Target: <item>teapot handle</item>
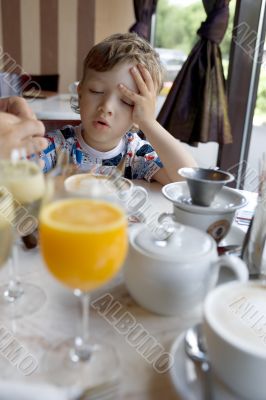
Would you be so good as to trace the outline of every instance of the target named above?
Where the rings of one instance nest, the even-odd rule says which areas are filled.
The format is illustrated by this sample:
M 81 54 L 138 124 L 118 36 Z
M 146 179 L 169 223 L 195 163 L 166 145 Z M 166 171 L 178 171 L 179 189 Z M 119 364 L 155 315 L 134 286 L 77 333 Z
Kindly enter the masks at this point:
M 216 264 L 220 272 L 221 267 L 222 268 L 229 268 L 234 274 L 237 280 L 241 281 L 242 282 L 247 282 L 249 278 L 249 275 L 248 270 L 246 265 L 239 257 L 232 255 L 223 255 L 225 256 L 220 256 L 217 261 Z

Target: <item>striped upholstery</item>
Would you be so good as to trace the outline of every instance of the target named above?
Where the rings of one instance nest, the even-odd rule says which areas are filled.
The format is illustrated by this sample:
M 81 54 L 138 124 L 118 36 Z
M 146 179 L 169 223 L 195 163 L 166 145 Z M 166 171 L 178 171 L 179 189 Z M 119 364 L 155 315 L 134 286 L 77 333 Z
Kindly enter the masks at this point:
M 72 82 L 78 80 L 78 76 L 83 59 L 94 42 L 94 0 L 0 0 L 0 71 L 9 71 L 12 63 L 12 71 L 22 75 L 60 75 L 60 91 L 67 91 L 68 85 Z M 6 62 L 1 55 L 5 52 L 12 61 Z
M 60 80 L 59 92 L 67 92 L 69 84 L 80 79 L 83 58 L 94 43 L 115 32 L 126 32 L 135 20 L 132 0 L 0 0 L 0 71 L 6 70 L 13 73 L 33 75 L 60 74 Z M 12 58 L 15 64 L 11 72 L 3 62 L 3 56 L 4 52 Z

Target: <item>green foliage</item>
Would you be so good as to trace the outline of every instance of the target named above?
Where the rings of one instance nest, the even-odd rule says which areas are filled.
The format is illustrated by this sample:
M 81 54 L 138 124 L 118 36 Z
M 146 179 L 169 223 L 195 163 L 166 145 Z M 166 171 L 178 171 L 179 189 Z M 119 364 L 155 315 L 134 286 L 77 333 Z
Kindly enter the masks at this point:
M 171 5 L 168 0 L 159 0 L 157 5 L 156 24 L 155 47 L 172 48 L 184 51 L 187 55 L 189 53 L 195 43 L 199 38 L 196 33 L 202 23 L 206 18 L 206 14 L 201 0 L 196 3 L 186 6 Z M 230 2 L 230 16 L 228 28 L 224 39 L 221 45 L 222 52 L 228 57 L 230 47 L 233 23 L 233 17 L 235 5 L 235 0 Z
M 157 8 L 156 19 L 156 28 L 155 43 L 156 47 L 169 48 L 173 48 L 184 51 L 185 53 L 189 53 L 189 52 L 198 38 L 196 33 L 201 23 L 206 17 L 205 11 L 201 2 L 185 7 L 170 5 L 167 0 L 159 0 Z
M 261 116 L 266 114 L 266 66 L 264 63 L 261 67 L 260 77 L 257 95 L 256 107 L 255 111 L 255 115 Z

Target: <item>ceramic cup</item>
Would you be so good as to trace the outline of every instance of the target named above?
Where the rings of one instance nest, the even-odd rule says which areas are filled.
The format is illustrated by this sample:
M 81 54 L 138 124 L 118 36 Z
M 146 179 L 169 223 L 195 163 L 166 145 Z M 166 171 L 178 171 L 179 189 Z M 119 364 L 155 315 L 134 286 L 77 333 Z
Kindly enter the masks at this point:
M 125 209 L 129 216 L 137 216 L 140 209 L 148 199 L 148 194 L 146 190 L 139 186 L 135 186 L 132 181 L 120 176 L 119 177 L 115 176 L 98 173 L 97 174 L 91 173 L 82 173 L 78 174 L 72 175 L 65 179 L 64 184 L 66 191 L 83 195 L 89 194 L 94 197 L 104 196 L 110 200 L 120 203 Z
M 242 399 L 257 400 L 265 400 L 266 394 L 266 286 L 259 281 L 250 281 L 245 283 L 235 282 L 231 282 L 216 288 L 209 293 L 204 304 L 204 321 L 203 328 L 205 334 L 208 354 L 214 371 L 223 382 Z
M 188 187 L 186 182 L 177 182 L 166 185 L 161 189 L 165 197 L 173 203 L 173 213 L 163 214 L 164 218 L 167 215 L 177 222 L 198 228 L 208 233 L 218 242 L 222 240 L 228 233 L 234 218 L 235 213 L 237 209 L 244 207 L 247 202 L 246 198 L 242 194 L 235 190 L 230 188 L 224 187 L 220 191 L 213 202 L 209 207 L 205 207 L 192 204 Z
M 79 83 L 78 81 L 74 81 L 76 82 L 71 82 L 73 83 L 69 84 L 68 89 L 71 94 L 77 95 L 77 88 Z
M 192 318 L 198 321 L 202 320 L 202 305 L 207 292 L 216 285 L 221 267 L 228 273 L 227 278 L 244 281 L 248 280 L 248 271 L 243 261 L 234 256 L 226 256 L 218 257 L 216 242 L 204 232 L 188 226 L 180 225 L 170 233 L 165 240 L 158 236 L 157 232 L 151 232 L 145 224 L 132 225 L 129 231 L 129 250 L 127 259 L 124 266 L 125 283 L 132 297 L 142 306 L 153 312 L 164 315 L 177 315 L 183 318 Z

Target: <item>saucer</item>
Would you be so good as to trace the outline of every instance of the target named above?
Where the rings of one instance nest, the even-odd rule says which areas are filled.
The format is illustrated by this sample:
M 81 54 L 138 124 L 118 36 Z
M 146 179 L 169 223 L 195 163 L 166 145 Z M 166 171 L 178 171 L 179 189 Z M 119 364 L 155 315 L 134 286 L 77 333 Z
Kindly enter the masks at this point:
M 242 229 L 235 225 L 232 225 L 227 235 L 219 242 L 219 246 L 236 245 L 242 245 L 244 240 L 245 234 L 245 233 Z
M 177 392 L 182 400 L 204 400 L 204 386 L 203 377 L 199 367 L 191 360 L 187 356 L 185 352 L 185 345 L 184 341 L 185 331 L 177 337 L 172 346 L 170 352 L 173 357 L 174 362 L 170 370 L 170 374 L 172 382 Z M 235 394 L 213 375 L 213 387 L 215 400 L 241 400 L 240 395 Z
M 211 214 L 216 214 L 223 213 L 227 211 L 234 211 L 246 205 L 247 201 L 246 197 L 241 194 L 236 190 L 228 187 L 223 187 L 220 191 L 215 197 L 210 206 L 207 207 L 203 206 L 193 205 L 192 202 L 187 182 L 175 182 L 163 186 L 162 191 L 163 195 L 169 200 L 177 207 L 184 210 L 188 211 L 192 213 Z

